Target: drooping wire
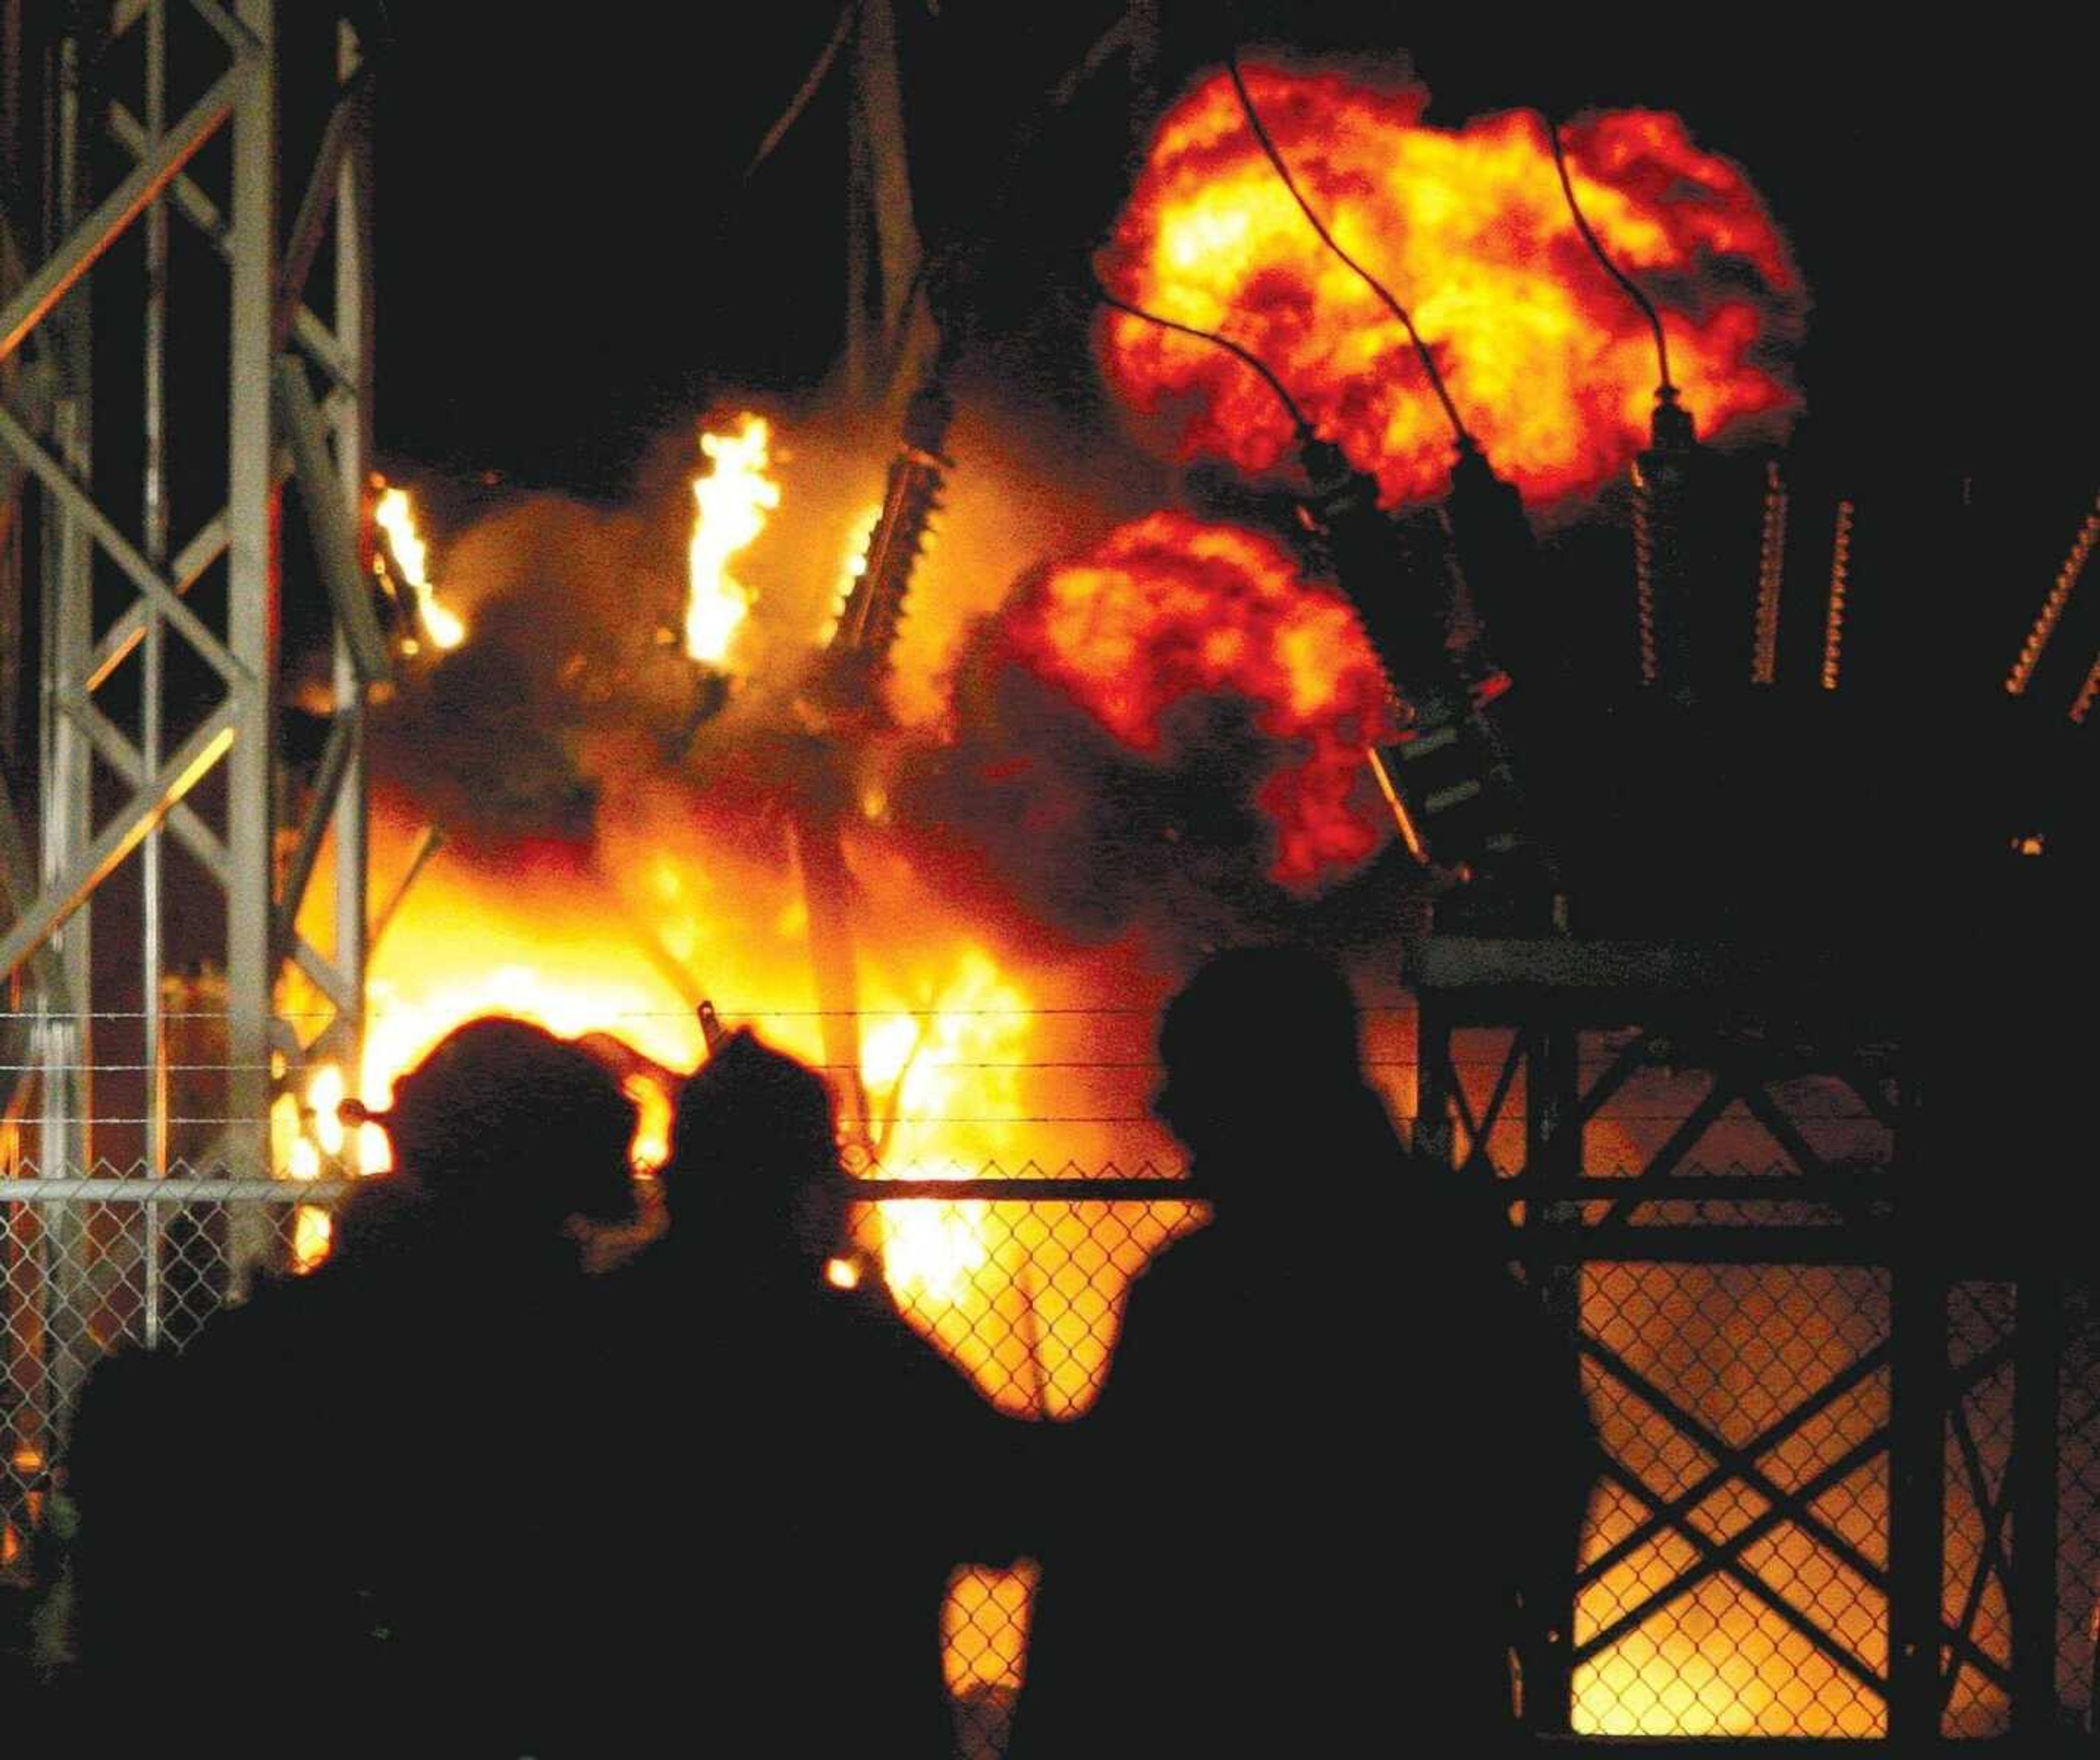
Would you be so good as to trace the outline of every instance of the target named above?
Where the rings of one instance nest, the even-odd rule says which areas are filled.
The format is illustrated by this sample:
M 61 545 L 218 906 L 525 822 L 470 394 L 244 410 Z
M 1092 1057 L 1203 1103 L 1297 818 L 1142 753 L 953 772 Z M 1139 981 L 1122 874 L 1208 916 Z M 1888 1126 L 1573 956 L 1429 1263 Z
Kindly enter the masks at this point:
M 1252 351 L 1228 337 L 1162 316 L 1124 300 L 1110 292 L 1096 276 L 1096 291 L 1104 304 L 1157 326 L 1206 342 L 1230 352 L 1260 375 L 1286 408 L 1301 437 L 1310 436 L 1312 431 L 1310 423 L 1278 376 Z
M 1475 450 L 1476 446 L 1448 391 L 1442 376 L 1411 317 L 1388 288 L 1339 245 L 1303 195 L 1255 107 L 1239 65 L 1238 49 L 1228 52 L 1228 69 L 1250 127 L 1278 177 L 1324 245 L 1372 289 L 1405 329 L 1461 448 Z
M 1647 294 L 1612 259 L 1584 217 L 1573 189 L 1557 123 L 1541 112 L 1548 132 L 1555 165 L 1568 208 L 1582 237 L 1596 258 L 1643 311 L 1652 327 L 1658 360 L 1660 379 L 1658 395 L 1667 402 L 1675 402 L 1679 392 L 1670 373 L 1665 334 L 1658 312 Z
M 861 0 L 849 0 L 843 7 L 831 34 L 805 77 L 780 116 L 768 130 L 743 172 L 740 181 L 747 184 L 798 121 L 825 81 L 857 25 L 862 9 Z

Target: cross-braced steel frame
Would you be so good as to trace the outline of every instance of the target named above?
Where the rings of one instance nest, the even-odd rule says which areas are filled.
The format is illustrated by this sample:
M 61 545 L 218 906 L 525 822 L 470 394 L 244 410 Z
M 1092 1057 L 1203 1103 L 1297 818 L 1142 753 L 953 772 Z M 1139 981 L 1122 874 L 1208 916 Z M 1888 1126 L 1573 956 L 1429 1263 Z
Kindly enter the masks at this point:
M 0 1078 L 23 1162 L 49 1180 L 96 1168 L 99 1123 L 141 1127 L 144 1177 L 168 1175 L 174 1125 L 170 1093 L 167 933 L 172 914 L 223 911 L 223 1097 L 179 1171 L 267 1177 L 272 1088 L 321 1052 L 354 1062 L 362 1034 L 366 920 L 365 695 L 387 664 L 360 562 L 372 418 L 369 86 L 355 29 L 335 26 L 331 109 L 311 164 L 285 165 L 280 126 L 280 18 L 274 0 L 119 0 L 47 42 L 42 157 L 47 214 L 41 240 L 12 239 L 19 273 L 0 293 L 0 487 L 40 496 L 41 552 L 23 571 L 38 595 L 42 634 L 33 827 L 0 801 L 0 877 L 8 893 L 0 968 L 28 1033 L 19 1083 Z M 298 802 L 279 782 L 280 608 L 278 496 L 286 474 L 295 474 L 333 615 L 332 706 L 316 781 Z M 201 419 L 170 404 L 199 374 L 170 372 L 170 227 L 187 227 L 224 262 L 223 294 L 174 318 L 185 350 L 223 351 L 224 408 Z M 95 382 L 121 326 L 126 366 L 142 358 L 143 506 L 117 505 L 97 470 L 92 412 L 109 408 Z M 148 1094 L 140 1119 L 98 1118 L 96 1026 L 121 1014 L 139 1019 Z M 170 527 L 170 445 L 223 430 L 223 501 L 185 531 Z M 137 960 L 121 989 L 90 950 L 97 897 L 130 862 L 138 863 Z M 308 887 L 324 867 L 333 871 L 333 945 L 324 953 L 298 926 Z M 237 1273 L 271 1251 L 268 1224 L 258 1211 L 236 1214 L 232 1256 Z M 280 1012 L 280 979 L 295 965 L 327 1004 L 295 1020 Z M 143 240 L 143 278 L 90 288 L 115 248 Z M 105 708 L 106 686 L 125 668 L 137 682 L 135 727 Z M 210 884 L 171 892 L 165 863 L 171 836 Z M 280 179 L 302 192 L 288 227 L 280 225 Z M 98 763 L 121 782 L 117 805 L 95 785 Z M 324 258 L 334 280 L 325 299 L 309 286 Z M 113 184 L 95 175 L 115 148 L 122 161 Z M 210 690 L 174 686 L 203 663 Z M 150 1335 L 154 1254 L 144 1268 Z
M 1661 1541 L 1679 1562 L 1612 1615 L 1582 1630 L 1573 1603 L 1549 1621 L 1567 1640 L 1527 1671 L 1527 1714 L 1542 1732 L 1568 1729 L 1575 1672 L 1718 1579 L 1789 1630 L 1871 1701 L 1899 1752 L 1937 1743 L 1963 1674 L 2005 1696 L 2015 1736 L 2059 1738 L 2058 1498 L 2067 1258 L 1953 1239 L 1935 1220 L 1933 1154 L 1923 1147 L 1900 1046 L 1855 1030 L 1813 1044 L 1782 1029 L 1789 1012 L 1762 972 L 1721 950 L 1683 946 L 1444 939 L 1421 943 L 1410 959 L 1419 1005 L 1418 1145 L 1493 1180 L 1511 1205 L 1530 1279 L 1575 1332 L 1590 1387 L 1604 1397 L 1631 1398 L 1703 1471 L 1662 1490 L 1605 1449 L 1599 1471 L 1639 1518 L 1582 1565 L 1574 1596 Z M 1851 1267 L 1886 1290 L 1886 1317 L 1873 1341 L 1814 1374 L 1746 1436 L 1730 1436 L 1604 1338 L 1583 1293 L 1586 1267 Z M 1585 1128 L 1648 1070 L 1704 1083 L 1635 1166 L 1592 1170 Z M 1801 1534 L 1860 1586 L 1878 1615 L 1870 1645 L 1759 1561 L 1760 1546 L 1785 1528 Z M 1791 1100 L 1803 1078 L 1856 1100 L 1855 1124 L 1879 1141 L 1859 1153 L 1833 1154 Z M 1886 1475 L 1886 1531 L 1872 1548 L 1839 1529 L 1819 1500 L 1875 1472 Z M 1737 1107 L 1776 1152 L 1762 1171 L 1703 1172 L 1722 1117 Z M 1956 1294 L 1983 1279 L 2008 1295 L 2005 1322 L 1958 1354 Z M 2015 1378 L 1996 1460 L 1979 1446 L 1979 1395 L 2010 1370 Z M 1722 1534 L 1699 1515 L 1717 1496 L 1736 1493 L 1755 1515 Z M 1882 1391 L 1886 1418 L 1863 1427 L 1832 1421 L 1873 1384 Z M 1819 1425 L 1836 1437 L 1803 1475 L 1777 1461 Z M 1948 1547 L 1950 1489 L 1974 1513 L 1974 1546 Z M 1994 1595 L 2005 1612 L 1988 1643 L 1979 1619 Z

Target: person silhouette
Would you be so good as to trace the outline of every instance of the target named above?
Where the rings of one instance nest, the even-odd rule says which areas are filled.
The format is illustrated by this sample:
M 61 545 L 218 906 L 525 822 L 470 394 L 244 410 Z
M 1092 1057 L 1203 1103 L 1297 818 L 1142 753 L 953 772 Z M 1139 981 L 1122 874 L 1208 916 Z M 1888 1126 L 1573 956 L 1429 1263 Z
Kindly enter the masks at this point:
M 1488 1752 L 1515 1732 L 1509 1653 L 1521 1638 L 1514 1605 L 1538 1572 L 1511 1533 L 1533 1524 L 1512 1516 L 1537 1475 L 1583 1475 L 1586 1425 L 1571 1377 L 1556 1408 L 1520 1409 L 1546 1369 L 1536 1308 L 1507 1273 L 1489 1206 L 1450 1170 L 1412 1157 L 1362 1072 L 1355 998 L 1338 968 L 1302 948 L 1266 947 L 1224 953 L 1200 969 L 1164 1012 L 1157 1112 L 1189 1151 L 1191 1177 L 1212 1206 L 1211 1222 L 1157 1260 L 1130 1293 L 1121 1341 L 1095 1412 L 1074 1432 L 1070 1519 L 1046 1542 L 1035 1624 L 1011 1754 L 1017 1759 L 1233 1752 L 1317 1754 L 1394 1750 L 1415 1727 L 1459 1739 L 1449 1752 Z M 1573 1528 L 1547 1542 L 1574 1564 Z
M 951 1755 L 955 1729 L 942 1675 L 938 1615 L 950 1572 L 966 1559 L 1004 1560 L 1012 1549 L 996 1529 L 1012 1431 L 901 1318 L 876 1278 L 840 1258 L 854 1184 L 841 1171 L 832 1096 L 818 1074 L 741 1030 L 728 1035 L 679 1095 L 663 1184 L 672 1222 L 668 1237 L 607 1281 L 626 1340 L 612 1428 L 653 1498 L 609 1601 L 635 1611 L 624 1634 L 639 1698 L 626 1751 L 664 1753 L 699 1739 L 695 1718 L 739 1731 L 746 1751 L 783 1754 Z
M 81 1521 L 77 1599 L 81 1659 L 112 1752 L 201 1746 L 233 1753 L 515 1755 L 554 1748 L 578 1719 L 565 1638 L 581 1617 L 561 1544 L 582 1437 L 564 1430 L 563 1407 L 590 1368 L 577 1220 L 619 1221 L 633 1205 L 628 1156 L 637 1109 L 591 1057 L 528 1022 L 488 1017 L 456 1028 L 401 1080 L 386 1114 L 396 1166 L 346 1203 L 330 1261 L 304 1279 L 263 1278 L 248 1303 L 215 1316 L 179 1359 L 114 1358 L 92 1377 L 75 1425 L 71 1469 Z

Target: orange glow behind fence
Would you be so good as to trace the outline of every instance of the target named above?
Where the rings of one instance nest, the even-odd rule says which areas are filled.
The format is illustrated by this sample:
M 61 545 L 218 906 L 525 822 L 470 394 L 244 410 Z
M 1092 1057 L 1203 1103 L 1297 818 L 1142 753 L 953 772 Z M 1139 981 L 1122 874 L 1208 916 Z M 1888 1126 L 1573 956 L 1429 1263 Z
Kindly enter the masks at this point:
M 1425 124 L 1422 89 L 1381 90 L 1349 76 L 1246 68 L 1256 110 L 1306 198 L 1345 250 L 1387 284 L 1433 351 L 1461 416 L 1502 473 L 1533 504 L 1595 490 L 1646 444 L 1657 368 L 1647 322 L 1585 247 L 1567 210 L 1543 121 L 1524 111 L 1476 119 L 1455 130 Z M 1254 139 L 1228 76 L 1221 70 L 1193 90 L 1162 121 L 1101 266 L 1118 295 L 1164 317 L 1232 337 L 1275 369 L 1317 429 L 1379 480 L 1388 504 L 1434 497 L 1447 483 L 1454 438 L 1403 329 L 1365 285 L 1322 245 Z M 1631 110 L 1588 117 L 1563 130 L 1577 201 L 1609 253 L 1662 307 L 1674 377 L 1706 437 L 1793 401 L 1763 346 L 1793 325 L 1802 298 L 1786 246 L 1758 196 L 1735 165 L 1696 148 L 1675 115 Z M 1114 387 L 1142 411 L 1172 412 L 1185 450 L 1264 473 L 1287 461 L 1294 438 L 1289 418 L 1266 386 L 1221 350 L 1113 312 L 1104 320 L 1104 364 Z

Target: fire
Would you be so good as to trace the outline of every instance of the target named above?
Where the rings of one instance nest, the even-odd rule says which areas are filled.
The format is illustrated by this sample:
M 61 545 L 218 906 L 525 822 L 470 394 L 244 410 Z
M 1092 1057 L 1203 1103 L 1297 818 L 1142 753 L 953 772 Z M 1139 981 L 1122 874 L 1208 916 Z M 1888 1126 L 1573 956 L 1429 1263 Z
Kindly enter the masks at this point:
M 830 611 L 817 639 L 819 647 L 827 646 L 838 629 L 838 624 L 855 583 L 865 574 L 868 565 L 868 546 L 883 512 L 882 504 L 878 501 L 862 508 L 854 520 Z
M 432 646 L 443 651 L 457 647 L 465 637 L 465 627 L 460 617 L 441 602 L 427 572 L 427 547 L 417 527 L 412 505 L 407 492 L 399 487 L 385 486 L 385 479 L 374 479 L 382 490 L 373 509 L 373 521 L 386 534 L 392 557 L 399 567 L 412 597 L 420 627 Z M 374 567 L 383 576 L 386 571 L 385 557 L 375 554 Z
M 317 1268 L 327 1259 L 333 1245 L 333 1217 L 329 1211 L 318 1206 L 300 1206 L 296 1208 L 291 1251 L 293 1272 L 303 1275 Z
M 638 1172 L 653 1175 L 668 1158 L 673 1100 L 660 1084 L 644 1075 L 635 1074 L 622 1082 L 623 1091 L 637 1106 L 638 1117 L 631 1155 Z
M 753 593 L 729 573 L 730 561 L 757 537 L 780 498 L 780 485 L 768 475 L 771 427 L 764 418 L 746 412 L 733 434 L 701 433 L 699 445 L 713 467 L 692 483 L 696 512 L 689 549 L 690 594 L 686 620 L 686 650 L 692 659 L 715 667 L 724 664 L 734 637 L 749 614 Z
M 1497 467 L 1533 504 L 1595 490 L 1645 446 L 1657 373 L 1647 322 L 1583 244 L 1566 207 L 1544 121 L 1528 111 L 1478 118 L 1454 130 L 1423 123 L 1426 90 L 1379 89 L 1349 76 L 1249 67 L 1244 71 L 1254 105 L 1300 189 L 1343 249 L 1387 284 L 1433 351 L 1461 416 Z M 1162 316 L 1232 337 L 1275 369 L 1317 429 L 1378 479 L 1388 505 L 1436 496 L 1447 483 L 1454 436 L 1405 333 L 1374 293 L 1321 245 L 1250 130 L 1229 76 L 1219 72 L 1166 117 L 1101 266 L 1118 295 Z M 1673 376 L 1706 436 L 1793 403 L 1788 387 L 1754 357 L 1798 316 L 1803 295 L 1781 235 L 1740 170 L 1694 144 L 1682 120 L 1665 112 L 1628 111 L 1595 114 L 1563 130 L 1577 201 L 1609 254 L 1662 307 Z M 1295 438 L 1290 418 L 1266 387 L 1222 350 L 1114 312 L 1104 326 L 1104 365 L 1118 390 L 1145 412 L 1169 406 L 1184 420 L 1183 448 L 1264 473 L 1287 460 Z
M 1158 752 L 1165 712 L 1189 696 L 1228 691 L 1256 705 L 1259 729 L 1303 751 L 1261 783 L 1256 800 L 1277 827 L 1273 877 L 1297 887 L 1361 863 L 1377 849 L 1389 825 L 1365 777 L 1365 752 L 1398 734 L 1384 673 L 1352 607 L 1338 595 L 1304 584 L 1290 554 L 1273 540 L 1238 528 L 1205 524 L 1176 513 L 1159 513 L 1115 530 L 1088 557 L 1057 567 L 1026 591 L 1008 621 L 1007 637 L 1023 665 L 1070 692 L 1107 730 L 1134 750 Z
M 907 1127 L 942 1120 L 955 1110 L 966 1077 L 977 1122 L 974 1134 L 988 1157 L 997 1151 L 995 1127 L 980 1122 L 1013 1114 L 1016 1108 L 1015 1062 L 1026 1035 L 1026 1000 L 981 950 L 969 948 L 960 959 L 960 975 L 929 1017 L 895 1012 L 876 1019 L 863 1035 L 863 1082 L 889 1119 Z M 960 1302 L 992 1256 L 986 1231 L 990 1206 L 982 1202 L 938 1204 L 914 1202 L 880 1206 L 881 1256 L 887 1281 L 902 1308 L 951 1305 Z M 910 1159 L 882 1171 L 914 1177 L 964 1178 L 980 1170 L 952 1158 L 959 1143 L 951 1139 L 947 1162 L 929 1161 L 920 1146 L 911 1149 Z

